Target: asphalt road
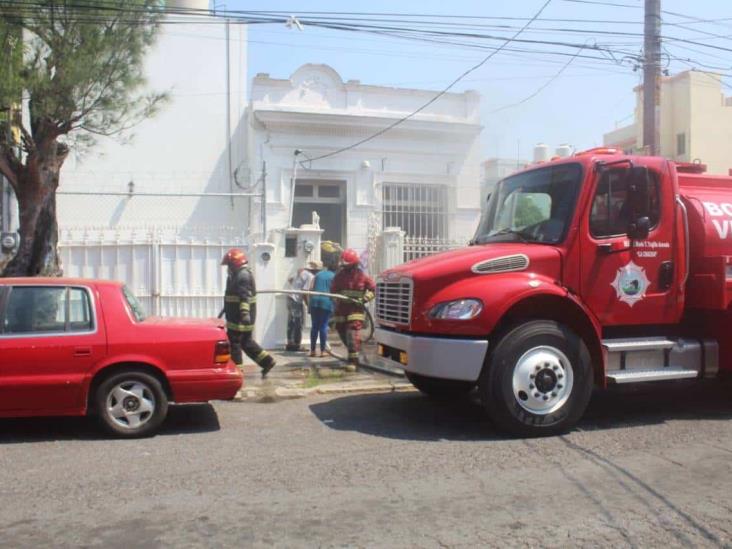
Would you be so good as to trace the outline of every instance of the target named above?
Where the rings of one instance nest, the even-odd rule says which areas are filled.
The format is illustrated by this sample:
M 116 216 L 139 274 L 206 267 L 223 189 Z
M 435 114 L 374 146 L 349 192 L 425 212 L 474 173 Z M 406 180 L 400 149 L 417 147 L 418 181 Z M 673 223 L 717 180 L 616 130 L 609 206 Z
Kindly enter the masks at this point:
M 0 547 L 86 546 L 93 547 L 407 546 L 448 547 L 493 546 L 719 547 L 732 545 L 732 389 L 680 389 L 597 395 L 579 428 L 563 437 L 523 440 L 502 438 L 485 421 L 477 402 L 437 403 L 416 393 L 325 397 L 268 404 L 231 403 L 173 408 L 164 433 L 152 439 L 125 441 L 104 439 L 85 419 L 0 420 Z

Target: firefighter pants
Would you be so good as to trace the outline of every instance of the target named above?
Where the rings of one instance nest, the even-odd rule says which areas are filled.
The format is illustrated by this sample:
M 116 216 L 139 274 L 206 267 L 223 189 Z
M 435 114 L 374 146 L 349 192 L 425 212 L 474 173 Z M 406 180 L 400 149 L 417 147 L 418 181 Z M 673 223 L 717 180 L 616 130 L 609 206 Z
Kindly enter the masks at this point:
M 243 360 L 242 351 L 251 359 L 261 367 L 264 368 L 271 364 L 274 360 L 271 355 L 262 349 L 254 339 L 251 331 L 242 331 L 228 330 L 227 335 L 231 345 L 231 352 L 232 360 L 238 365 L 243 365 Z
M 359 320 L 355 321 L 339 322 L 335 325 L 341 340 L 348 350 L 348 361 L 351 363 L 357 364 L 360 350 L 361 348 L 361 331 L 363 322 Z

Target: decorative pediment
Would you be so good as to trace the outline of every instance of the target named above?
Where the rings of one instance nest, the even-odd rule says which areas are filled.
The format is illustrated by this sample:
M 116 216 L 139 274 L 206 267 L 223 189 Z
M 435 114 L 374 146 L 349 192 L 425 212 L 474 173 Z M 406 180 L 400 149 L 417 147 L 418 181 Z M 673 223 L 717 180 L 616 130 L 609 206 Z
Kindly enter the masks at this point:
M 297 102 L 312 106 L 320 106 L 339 107 L 343 106 L 345 94 L 341 77 L 335 70 L 325 64 L 305 64 L 295 71 L 290 78 L 294 94 L 291 98 Z

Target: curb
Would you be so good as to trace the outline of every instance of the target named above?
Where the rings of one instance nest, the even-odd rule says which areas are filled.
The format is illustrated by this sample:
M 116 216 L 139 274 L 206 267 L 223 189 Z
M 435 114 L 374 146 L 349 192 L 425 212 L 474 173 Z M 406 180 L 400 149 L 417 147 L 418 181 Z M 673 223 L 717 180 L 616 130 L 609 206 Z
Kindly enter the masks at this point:
M 316 392 L 319 394 L 337 394 L 360 393 L 396 392 L 409 392 L 417 389 L 410 384 L 379 383 L 381 384 L 373 384 L 351 387 L 341 387 L 333 386 L 329 387 L 325 386 L 316 388 Z
M 418 390 L 410 384 L 377 383 L 352 386 L 339 386 L 335 384 L 328 386 L 309 388 L 262 387 L 241 389 L 232 400 L 238 402 L 259 402 L 263 403 L 302 398 L 316 394 L 324 395 L 345 394 L 403 392 L 414 392 Z

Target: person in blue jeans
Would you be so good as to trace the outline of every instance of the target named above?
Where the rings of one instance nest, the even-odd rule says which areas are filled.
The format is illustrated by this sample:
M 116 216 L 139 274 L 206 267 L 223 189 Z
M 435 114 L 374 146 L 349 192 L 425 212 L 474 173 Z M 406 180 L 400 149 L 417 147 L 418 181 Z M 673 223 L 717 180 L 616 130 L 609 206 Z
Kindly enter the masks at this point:
M 320 352 L 318 356 L 322 357 L 326 349 L 328 334 L 328 322 L 334 311 L 334 304 L 331 298 L 324 296 L 311 296 L 309 299 L 309 309 L 311 317 L 311 344 L 310 357 L 316 357 L 316 344 L 319 336 L 320 338 Z M 317 292 L 324 292 L 329 293 L 335 273 L 328 268 L 317 273 L 312 281 L 311 290 Z

